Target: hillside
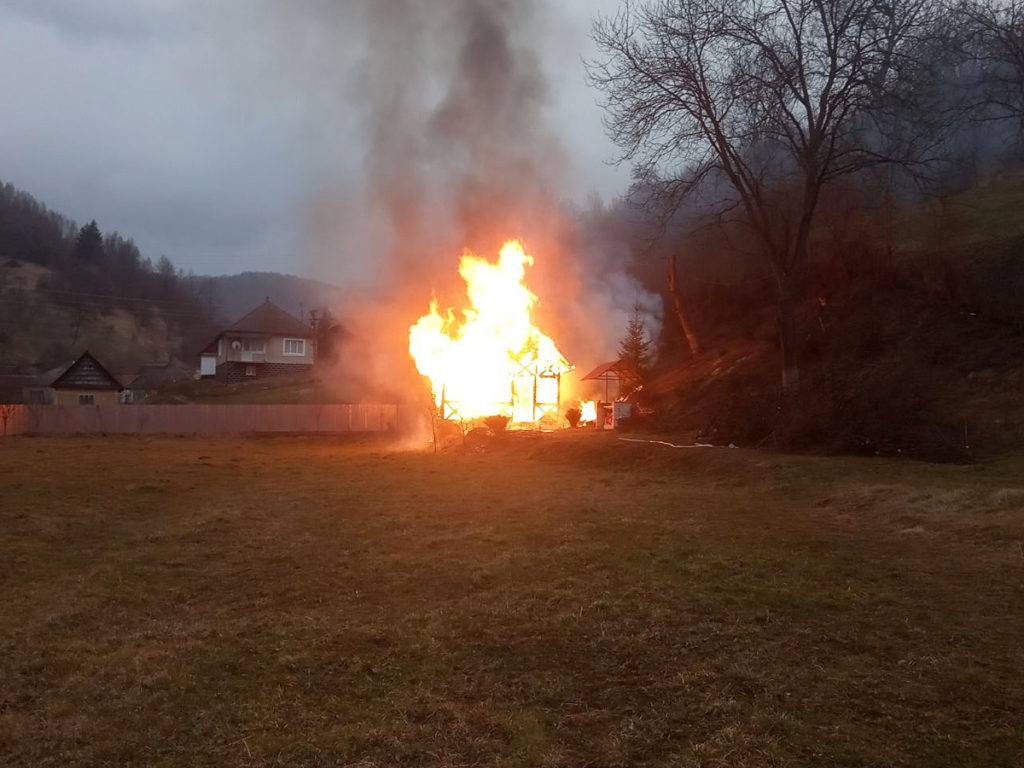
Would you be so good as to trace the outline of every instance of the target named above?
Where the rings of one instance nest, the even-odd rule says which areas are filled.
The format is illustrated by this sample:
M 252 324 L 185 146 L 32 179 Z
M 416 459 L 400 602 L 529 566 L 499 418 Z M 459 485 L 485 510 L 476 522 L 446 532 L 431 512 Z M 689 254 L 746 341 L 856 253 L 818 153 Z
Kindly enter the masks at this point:
M 705 329 L 707 344 L 700 356 L 661 368 L 647 385 L 643 397 L 657 412 L 653 427 L 689 430 L 711 442 L 815 452 L 907 455 L 940 460 L 966 460 L 1024 447 L 1024 230 L 1018 212 L 1024 200 L 1024 177 L 1008 176 L 945 201 L 944 206 L 909 210 L 893 220 L 890 241 L 884 242 L 880 230 L 868 230 L 873 240 L 861 248 L 858 270 L 819 288 L 828 299 L 822 306 L 815 295 L 807 295 L 800 316 L 802 384 L 798 397 L 786 398 L 781 390 L 779 356 L 771 314 L 759 306 L 746 311 L 762 321 L 753 329 L 723 322 Z
M 174 322 L 180 317 L 165 312 L 159 305 L 144 307 L 97 306 L 86 305 L 63 293 L 45 288 L 53 279 L 53 271 L 38 265 L 14 259 L 0 260 L 0 359 L 4 366 L 18 370 L 48 368 L 68 360 L 85 349 L 90 350 L 117 372 L 134 372 L 143 363 L 164 362 L 188 344 Z
M 118 372 L 133 372 L 143 363 L 163 362 L 175 356 L 190 361 L 220 328 L 238 319 L 268 297 L 297 316 L 316 310 L 336 310 L 340 303 L 340 289 L 328 284 L 287 274 L 260 272 L 208 277 L 182 273 L 166 256 L 154 262 L 142 255 L 131 239 L 114 232 L 103 232 L 94 220 L 82 227 L 12 185 L 0 183 L 0 368 L 8 375 L 27 375 L 61 364 L 88 348 Z
M 50 209 L 27 193 L 0 182 L 0 364 L 5 370 L 46 369 L 64 362 L 88 347 L 116 371 L 133 371 L 142 363 L 165 361 L 173 356 L 189 356 L 211 337 L 216 325 L 208 310 L 209 302 L 193 279 L 180 270 L 164 255 L 155 262 L 143 256 L 132 240 L 114 232 L 103 232 L 95 220 L 83 226 Z

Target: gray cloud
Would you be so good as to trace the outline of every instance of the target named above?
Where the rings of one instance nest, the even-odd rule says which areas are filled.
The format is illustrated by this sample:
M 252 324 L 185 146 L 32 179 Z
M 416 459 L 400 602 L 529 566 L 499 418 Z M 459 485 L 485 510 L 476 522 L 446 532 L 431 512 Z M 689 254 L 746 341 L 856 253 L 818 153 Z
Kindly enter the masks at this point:
M 351 203 L 354 196 L 365 197 L 368 177 L 368 141 L 384 143 L 388 124 L 367 125 L 367 101 L 388 98 L 393 91 L 367 92 L 366 21 L 397 6 L 389 2 L 201 3 L 190 0 L 0 0 L 0 100 L 6 111 L 0 126 L 0 175 L 81 222 L 95 217 L 105 230 L 115 229 L 135 238 L 148 256 L 168 255 L 185 268 L 214 273 L 266 268 L 300 272 L 320 268 L 321 275 L 341 280 L 361 272 L 355 239 L 347 270 L 335 264 L 325 271 L 326 252 L 309 259 L 313 246 L 305 236 L 314 221 L 319 229 L 346 228 L 345 215 L 365 220 Z M 554 196 L 581 198 L 593 188 L 607 196 L 624 187 L 626 174 L 601 163 L 611 153 L 578 60 L 586 47 L 592 1 L 570 0 L 563 4 L 537 3 L 527 24 L 515 25 L 514 45 L 535 52 L 534 79 L 543 92 L 538 103 L 546 125 L 566 150 L 548 180 Z M 459 22 L 432 3 L 408 3 L 406 23 L 420 25 L 416 48 L 406 46 L 411 37 L 385 31 L 374 41 L 396 59 L 434 73 L 454 52 L 432 45 Z M 447 132 L 452 138 L 443 157 L 433 151 L 422 172 L 440 184 L 436 167 L 471 162 L 456 140 L 459 130 L 480 130 L 500 118 L 463 109 L 464 125 L 456 117 L 458 99 L 467 104 L 475 95 L 465 90 L 446 114 L 423 126 L 423 133 Z M 444 90 L 441 84 L 420 78 L 423 89 L 401 119 L 408 124 L 427 117 Z M 494 148 L 511 158 L 515 146 Z M 327 200 L 347 198 L 346 206 L 330 205 Z
M 70 39 L 88 43 L 95 43 L 112 40 L 136 43 L 183 34 L 189 26 L 187 21 L 188 5 L 174 0 L 136 0 L 132 3 L 120 0 L 0 0 L 0 8 L 29 21 L 51 28 Z

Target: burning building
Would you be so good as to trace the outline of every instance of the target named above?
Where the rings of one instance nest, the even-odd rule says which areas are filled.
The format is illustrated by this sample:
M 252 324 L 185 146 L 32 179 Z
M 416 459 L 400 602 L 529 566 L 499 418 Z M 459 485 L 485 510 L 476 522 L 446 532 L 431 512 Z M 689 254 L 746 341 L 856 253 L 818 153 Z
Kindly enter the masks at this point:
M 451 308 L 441 310 L 436 299 L 431 302 L 429 313 L 419 318 L 409 331 L 409 350 L 419 372 L 430 380 L 437 418 L 465 422 L 493 416 L 506 416 L 513 427 L 554 426 L 560 422 L 562 375 L 573 369 L 552 340 L 533 324 L 532 311 L 538 300 L 525 284 L 525 271 L 533 262 L 519 241 L 509 241 L 502 247 L 496 264 L 467 252 L 461 257 L 459 273 L 466 285 L 468 306 L 458 312 Z

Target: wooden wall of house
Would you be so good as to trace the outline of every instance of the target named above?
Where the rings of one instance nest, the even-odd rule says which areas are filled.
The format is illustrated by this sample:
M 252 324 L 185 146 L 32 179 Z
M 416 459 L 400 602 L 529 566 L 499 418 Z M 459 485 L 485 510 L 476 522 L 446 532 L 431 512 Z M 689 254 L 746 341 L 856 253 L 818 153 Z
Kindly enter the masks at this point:
M 112 390 L 61 389 L 54 389 L 54 404 L 62 406 L 77 406 L 81 405 L 80 396 L 92 396 L 92 405 L 116 405 L 119 401 L 119 392 Z

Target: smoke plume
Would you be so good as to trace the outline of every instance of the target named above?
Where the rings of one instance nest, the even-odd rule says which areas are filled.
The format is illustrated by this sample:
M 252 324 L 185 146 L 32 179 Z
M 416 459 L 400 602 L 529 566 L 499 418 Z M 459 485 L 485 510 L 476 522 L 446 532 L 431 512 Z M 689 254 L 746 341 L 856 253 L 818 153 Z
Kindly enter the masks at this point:
M 338 153 L 347 153 L 346 140 L 365 148 L 358 169 L 325 159 L 325 180 L 309 205 L 309 246 L 321 263 L 319 273 L 330 278 L 330 265 L 337 264 L 348 284 L 358 286 L 336 310 L 350 334 L 333 383 L 352 399 L 425 400 L 429 396 L 408 355 L 408 330 L 436 294 L 443 306 L 462 306 L 457 262 L 465 248 L 493 260 L 503 240 L 519 237 L 536 260 L 526 280 L 540 299 L 536 322 L 582 370 L 614 355 L 629 312 L 641 292 L 621 266 L 581 252 L 573 218 L 565 213 L 563 180 L 569 171 L 568 156 L 549 115 L 550 97 L 542 61 L 543 42 L 557 38 L 558 11 L 540 0 L 387 0 L 337 3 L 324 0 L 315 3 L 267 5 L 287 69 L 269 76 L 267 86 L 297 90 L 322 119 L 315 130 L 338 126 Z

